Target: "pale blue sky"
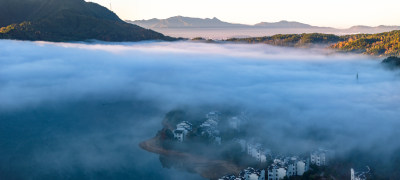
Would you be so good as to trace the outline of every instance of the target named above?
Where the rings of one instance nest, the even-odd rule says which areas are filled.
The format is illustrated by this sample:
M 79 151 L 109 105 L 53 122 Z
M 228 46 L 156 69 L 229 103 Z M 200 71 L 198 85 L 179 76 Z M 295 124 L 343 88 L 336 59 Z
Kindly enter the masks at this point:
M 241 23 L 246 24 L 254 24 L 260 22 L 273 22 L 282 20 L 297 21 L 320 26 L 327 26 L 345 28 L 355 25 L 368 25 L 372 26 L 383 25 L 400 25 L 400 0 L 297 0 L 202 0 L 106 0 L 89 0 L 110 8 L 111 1 L 113 11 L 117 13 L 123 20 L 136 20 L 156 18 L 166 18 L 178 15 L 193 17 L 208 18 L 216 17 L 224 21 Z

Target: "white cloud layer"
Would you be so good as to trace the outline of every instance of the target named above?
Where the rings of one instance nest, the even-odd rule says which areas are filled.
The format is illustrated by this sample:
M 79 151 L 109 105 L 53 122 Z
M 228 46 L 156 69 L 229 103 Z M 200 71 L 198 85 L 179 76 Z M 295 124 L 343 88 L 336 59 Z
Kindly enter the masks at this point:
M 295 146 L 302 150 L 321 145 L 329 146 L 333 144 L 343 150 L 354 147 L 371 148 L 378 143 L 388 146 L 376 149 L 382 152 L 400 147 L 400 143 L 396 139 L 400 134 L 398 130 L 400 111 L 400 83 L 399 72 L 383 69 L 377 59 L 364 56 L 346 55 L 336 55 L 327 50 L 315 49 L 310 50 L 273 47 L 266 45 L 213 44 L 182 42 L 157 42 L 109 44 L 56 43 L 9 41 L 3 39 L 0 44 L 0 110 L 4 112 L 19 110 L 48 103 L 77 101 L 90 97 L 115 97 L 156 102 L 158 107 L 166 112 L 177 107 L 188 106 L 194 107 L 204 105 L 238 105 L 252 113 L 259 129 L 255 129 L 254 133 L 261 136 L 265 142 L 283 149 Z M 358 72 L 359 80 L 355 79 Z

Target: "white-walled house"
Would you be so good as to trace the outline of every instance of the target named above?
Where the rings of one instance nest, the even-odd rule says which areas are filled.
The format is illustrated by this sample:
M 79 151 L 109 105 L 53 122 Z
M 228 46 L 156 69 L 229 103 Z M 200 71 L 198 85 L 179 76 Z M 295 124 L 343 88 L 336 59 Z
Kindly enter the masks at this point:
M 275 164 L 270 166 L 269 165 L 268 172 L 268 180 L 279 180 L 284 179 L 287 174 L 287 168 L 277 164 Z
M 177 128 L 173 131 L 174 137 L 177 141 L 181 142 L 185 141 L 187 134 L 192 131 L 192 124 L 186 121 L 184 121 L 176 125 Z
M 287 175 L 288 177 L 295 176 L 302 176 L 307 170 L 308 172 L 308 165 L 307 160 L 302 160 L 297 157 L 289 157 L 291 158 L 286 158 L 285 163 L 286 168 L 287 166 Z
M 329 151 L 321 148 L 315 151 L 311 152 L 310 156 L 310 160 L 311 164 L 313 164 L 319 166 L 324 166 L 328 165 Z
M 297 163 L 293 162 L 291 164 L 290 162 L 287 166 L 287 171 L 286 175 L 289 177 L 294 176 L 297 174 Z
M 302 176 L 307 170 L 308 172 L 307 162 L 302 161 L 298 161 L 297 164 L 297 174 L 298 176 Z

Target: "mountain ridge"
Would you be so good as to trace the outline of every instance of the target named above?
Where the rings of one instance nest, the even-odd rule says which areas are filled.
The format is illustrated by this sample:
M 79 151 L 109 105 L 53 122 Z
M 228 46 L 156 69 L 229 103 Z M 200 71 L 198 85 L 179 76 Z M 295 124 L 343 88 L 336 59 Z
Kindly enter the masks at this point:
M 385 26 L 387 25 L 371 26 L 357 25 L 349 28 L 339 29 L 341 28 L 327 27 L 315 26 L 295 21 L 291 21 L 283 20 L 276 22 L 261 22 L 253 25 L 249 25 L 236 23 L 231 23 L 223 21 L 215 17 L 213 18 L 199 18 L 179 16 L 175 16 L 165 19 L 160 19 L 154 18 L 147 20 L 134 20 L 136 21 L 126 20 L 127 22 L 141 26 L 147 28 L 196 28 L 228 28 L 226 27 L 235 28 L 293 28 L 324 29 L 340 31 L 343 30 L 354 30 L 377 29 L 400 30 L 400 26 Z M 178 21 L 178 19 L 182 21 L 181 25 L 168 23 L 174 21 Z M 213 22 L 213 25 L 203 25 L 207 22 Z M 183 24 L 188 24 L 186 25 L 182 25 Z
M 113 12 L 104 7 L 92 2 L 86 2 L 83 0 L 24 0 L 0 0 L 0 39 L 36 40 L 51 41 L 82 41 L 94 39 L 104 41 L 130 41 L 153 40 L 172 40 L 173 38 L 167 37 L 160 33 L 127 23 L 122 20 Z
M 315 33 L 342 35 L 361 34 L 372 34 L 392 31 L 395 30 L 400 30 L 400 26 L 386 26 L 382 25 L 374 27 L 366 26 L 354 26 L 349 28 L 343 29 L 328 27 L 314 26 L 309 24 L 293 21 L 284 20 L 276 22 L 262 22 L 252 25 L 241 24 L 225 22 L 217 18 L 198 18 L 179 16 L 175 16 L 165 19 L 158 19 L 154 18 L 149 20 L 142 20 L 132 21 L 126 20 L 126 22 L 138 25 L 164 34 L 169 36 L 176 37 L 190 38 L 191 39 L 201 37 L 207 39 L 222 40 L 232 38 L 247 38 L 254 37 L 271 36 L 279 34 L 292 34 Z

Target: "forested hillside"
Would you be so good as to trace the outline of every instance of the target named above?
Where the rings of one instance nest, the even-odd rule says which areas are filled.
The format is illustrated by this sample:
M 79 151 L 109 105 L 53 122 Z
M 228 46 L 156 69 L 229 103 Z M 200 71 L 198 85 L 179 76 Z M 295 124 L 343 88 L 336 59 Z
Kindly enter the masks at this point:
M 324 44 L 335 43 L 341 40 L 343 40 L 342 37 L 336 36 L 337 35 L 328 34 L 312 33 L 310 34 L 280 34 L 272 36 L 259 37 L 251 38 L 235 38 L 227 39 L 226 41 L 234 42 L 251 43 L 262 43 L 279 46 L 300 47 L 309 46 L 317 44 Z
M 388 32 L 376 34 L 366 34 L 350 35 L 342 37 L 347 40 L 345 40 L 337 43 L 331 46 L 332 48 L 337 49 L 341 51 L 352 52 L 362 53 L 372 55 L 383 55 L 387 56 L 394 55 L 400 56 L 400 31 L 392 31 Z
M 229 42 L 252 43 L 262 43 L 279 46 L 298 47 L 309 47 L 315 45 L 323 45 L 327 46 L 332 49 L 335 49 L 341 52 L 348 52 L 361 53 L 370 55 L 381 56 L 392 56 L 390 55 L 399 56 L 400 54 L 400 31 L 393 31 L 389 32 L 374 34 L 363 34 L 349 35 L 339 36 L 331 34 L 322 34 L 318 33 L 304 34 L 280 34 L 272 36 L 259 37 L 251 38 L 234 38 L 225 40 Z
M 83 0 L 0 0 L 0 39 L 38 40 L 53 41 L 80 41 L 93 39 L 107 41 L 129 41 L 152 40 L 170 40 L 172 39 L 154 31 L 145 29 L 135 25 L 129 24 L 123 21 L 114 13 L 106 8 L 94 3 L 86 2 Z

